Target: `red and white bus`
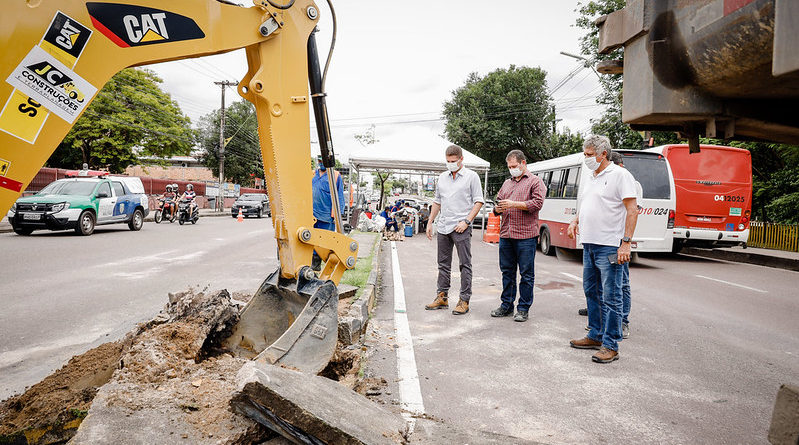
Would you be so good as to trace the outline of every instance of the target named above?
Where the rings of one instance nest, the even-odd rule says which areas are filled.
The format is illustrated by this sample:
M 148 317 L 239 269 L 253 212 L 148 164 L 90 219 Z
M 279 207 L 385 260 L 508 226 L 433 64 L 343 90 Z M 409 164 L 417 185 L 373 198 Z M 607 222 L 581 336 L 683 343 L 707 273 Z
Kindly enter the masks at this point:
M 690 154 L 687 144 L 661 146 L 648 149 L 646 151 L 661 154 L 667 158 L 674 176 L 676 195 L 676 214 L 673 232 L 674 244 L 674 252 L 678 251 L 685 245 L 708 247 L 716 246 L 745 245 L 748 240 L 752 195 L 752 165 L 750 151 L 743 149 L 723 146 L 701 145 L 699 153 Z
M 669 164 L 662 154 L 648 152 L 637 150 L 613 150 L 623 155 L 624 166 L 641 185 L 642 199 L 639 203 L 639 217 L 632 241 L 632 252 L 671 252 L 673 243 L 672 234 L 675 212 L 675 193 L 673 177 Z M 529 169 L 543 180 L 549 191 L 539 214 L 541 232 L 538 243 L 544 254 L 553 254 L 556 247 L 575 249 L 582 249 L 578 234 L 577 239 L 570 239 L 567 235 L 568 224 L 577 214 L 580 185 L 588 183 L 590 171 L 583 167 L 583 152 L 530 164 Z

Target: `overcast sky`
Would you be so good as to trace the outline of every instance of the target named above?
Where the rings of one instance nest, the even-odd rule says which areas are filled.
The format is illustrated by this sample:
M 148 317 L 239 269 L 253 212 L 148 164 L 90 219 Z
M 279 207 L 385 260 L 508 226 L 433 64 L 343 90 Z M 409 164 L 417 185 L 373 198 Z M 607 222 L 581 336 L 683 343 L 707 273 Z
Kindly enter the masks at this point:
M 376 137 L 382 142 L 400 142 L 411 153 L 427 150 L 444 150 L 446 142 L 437 136 L 443 134 L 442 105 L 473 71 L 482 75 L 510 65 L 540 67 L 547 72 L 548 85 L 553 88 L 581 65 L 580 61 L 561 55 L 561 51 L 579 54 L 579 37 L 583 31 L 575 27 L 577 0 L 515 0 L 493 1 L 451 0 L 403 1 L 371 0 L 334 0 L 338 22 L 338 35 L 326 86 L 335 151 L 339 158 L 346 159 L 348 154 L 363 149 L 353 136 L 376 124 Z M 212 83 L 217 80 L 240 80 L 246 71 L 246 60 L 242 50 L 227 54 L 151 66 L 164 80 L 163 86 L 197 125 L 199 118 L 220 106 L 220 88 Z M 598 116 L 602 110 L 593 100 L 600 91 L 597 76 L 589 69 L 584 68 L 553 94 L 557 109 L 558 127 L 584 133 L 590 129 L 590 119 Z M 317 0 L 322 15 L 318 44 L 323 57 L 327 55 L 332 27 L 326 2 Z M 227 90 L 226 100 L 242 100 L 233 90 Z

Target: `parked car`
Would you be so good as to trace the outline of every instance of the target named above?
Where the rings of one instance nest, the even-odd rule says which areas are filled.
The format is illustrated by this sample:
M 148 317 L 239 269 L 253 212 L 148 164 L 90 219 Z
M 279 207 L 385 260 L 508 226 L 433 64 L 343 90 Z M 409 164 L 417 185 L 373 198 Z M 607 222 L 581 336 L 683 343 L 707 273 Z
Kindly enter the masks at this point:
M 132 231 L 137 231 L 142 228 L 144 219 L 149 212 L 148 201 L 142 182 L 139 177 L 113 177 L 112 176 L 84 177 L 61 179 L 51 183 L 33 196 L 19 198 L 8 212 L 8 220 L 17 234 L 28 235 L 35 230 L 72 230 L 81 235 L 91 235 L 97 225 L 126 223 Z
M 269 217 L 271 217 L 271 209 L 268 197 L 266 194 L 258 193 L 249 193 L 247 194 L 242 194 L 235 202 L 231 208 L 232 217 L 237 217 L 240 208 L 244 217 L 254 216 L 261 218 L 264 214 Z

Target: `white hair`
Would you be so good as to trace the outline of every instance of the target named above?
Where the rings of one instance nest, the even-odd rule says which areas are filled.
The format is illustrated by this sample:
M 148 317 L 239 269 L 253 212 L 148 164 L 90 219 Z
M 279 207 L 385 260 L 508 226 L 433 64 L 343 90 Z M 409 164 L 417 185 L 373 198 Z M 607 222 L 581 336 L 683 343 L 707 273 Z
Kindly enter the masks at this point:
M 606 136 L 600 135 L 591 135 L 585 139 L 583 146 L 583 150 L 588 147 L 593 147 L 595 150 L 597 155 L 604 152 L 609 159 L 611 152 L 611 144 L 610 140 Z

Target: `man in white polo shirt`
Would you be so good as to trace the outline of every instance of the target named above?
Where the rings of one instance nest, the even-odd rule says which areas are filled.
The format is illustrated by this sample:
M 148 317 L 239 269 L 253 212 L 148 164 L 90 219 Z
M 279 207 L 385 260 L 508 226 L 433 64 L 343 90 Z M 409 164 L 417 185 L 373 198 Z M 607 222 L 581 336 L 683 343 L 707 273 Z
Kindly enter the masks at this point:
M 572 347 L 580 349 L 600 349 L 592 358 L 593 362 L 608 363 L 618 359 L 618 344 L 622 339 L 622 282 L 623 264 L 629 262 L 631 253 L 631 241 L 638 217 L 635 180 L 629 172 L 609 161 L 611 150 L 610 141 L 606 136 L 593 135 L 586 139 L 583 146 L 585 167 L 592 171 L 588 184 L 581 184 L 578 202 L 578 215 L 569 225 L 568 236 L 572 238 L 579 234 L 583 249 L 583 285 L 588 307 L 589 331 L 586 337 L 569 341 Z
M 453 245 L 458 253 L 461 279 L 459 301 L 452 313 L 456 315 L 463 315 L 469 311 L 472 279 L 471 246 L 472 221 L 479 211 L 484 202 L 480 178 L 475 172 L 464 167 L 462 148 L 456 145 L 450 145 L 445 152 L 447 171 L 439 176 L 434 200 L 426 232 L 428 239 L 432 240 L 432 223 L 438 215 L 437 228 L 437 252 L 438 268 L 437 295 L 433 302 L 424 307 L 429 310 L 448 308 L 448 292 L 450 287 L 452 255 Z

